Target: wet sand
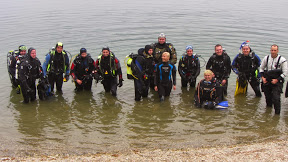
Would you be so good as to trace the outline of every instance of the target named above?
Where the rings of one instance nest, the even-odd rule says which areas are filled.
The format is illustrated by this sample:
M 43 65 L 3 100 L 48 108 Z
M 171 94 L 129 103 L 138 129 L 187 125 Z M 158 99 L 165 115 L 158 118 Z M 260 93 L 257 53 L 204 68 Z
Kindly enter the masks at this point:
M 179 150 L 158 150 L 146 150 L 142 151 L 132 150 L 127 153 L 121 153 L 107 154 L 103 153 L 99 154 L 83 155 L 75 156 L 77 155 L 52 155 L 54 156 L 39 155 L 24 157 L 6 157 L 0 156 L 2 161 L 246 161 L 287 161 L 288 157 L 288 141 L 272 141 L 268 142 L 249 144 L 245 144 L 225 146 L 194 148 Z

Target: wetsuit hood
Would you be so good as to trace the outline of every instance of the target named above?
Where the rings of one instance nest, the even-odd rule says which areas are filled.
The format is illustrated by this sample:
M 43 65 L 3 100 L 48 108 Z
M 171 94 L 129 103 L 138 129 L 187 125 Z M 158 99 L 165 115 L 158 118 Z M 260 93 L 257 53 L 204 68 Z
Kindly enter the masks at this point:
M 31 53 L 33 50 L 37 50 L 36 49 L 32 47 L 28 49 L 28 54 L 27 55 L 29 59 L 33 60 L 32 56 L 31 58 Z
M 151 45 L 146 45 L 145 48 L 145 53 L 148 54 L 148 51 L 151 49 L 153 49 Z

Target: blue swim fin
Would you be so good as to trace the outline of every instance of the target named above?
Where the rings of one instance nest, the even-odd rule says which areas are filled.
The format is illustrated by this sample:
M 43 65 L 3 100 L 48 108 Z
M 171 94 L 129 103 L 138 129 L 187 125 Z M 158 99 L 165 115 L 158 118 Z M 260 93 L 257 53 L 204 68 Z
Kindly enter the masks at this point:
M 224 107 L 229 107 L 228 102 L 229 101 L 223 101 L 221 102 L 217 105 Z

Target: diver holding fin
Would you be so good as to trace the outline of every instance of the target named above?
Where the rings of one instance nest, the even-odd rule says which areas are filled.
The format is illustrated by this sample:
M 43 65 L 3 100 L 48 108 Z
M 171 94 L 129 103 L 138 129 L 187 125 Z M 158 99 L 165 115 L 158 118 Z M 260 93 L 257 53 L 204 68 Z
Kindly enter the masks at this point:
M 246 94 L 248 85 L 247 79 L 245 73 L 243 73 L 239 72 L 238 75 L 236 82 L 236 85 L 235 94 L 234 94 L 235 96 L 239 94 Z
M 257 56 L 248 43 L 250 41 L 246 41 L 241 44 L 241 45 L 239 49 L 239 53 L 234 59 L 232 63 L 232 68 L 234 72 L 238 75 L 236 82 L 235 96 L 239 94 L 246 94 L 248 86 L 248 82 L 249 82 L 257 97 L 261 97 L 260 84 L 260 80 L 259 69 L 261 62 L 260 58 Z

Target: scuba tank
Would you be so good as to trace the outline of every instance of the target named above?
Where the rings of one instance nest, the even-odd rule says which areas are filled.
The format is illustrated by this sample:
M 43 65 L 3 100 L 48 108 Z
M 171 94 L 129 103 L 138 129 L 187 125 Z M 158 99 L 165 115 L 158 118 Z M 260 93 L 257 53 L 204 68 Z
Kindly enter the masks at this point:
M 19 60 L 16 61 L 15 72 L 15 74 L 10 68 L 12 61 L 13 58 L 18 57 L 19 53 L 19 51 L 17 50 L 12 50 L 8 52 L 7 55 L 7 67 L 8 75 L 12 84 L 13 87 L 17 87 L 19 85 L 15 82 L 15 78 L 17 81 L 18 77 L 18 66 L 20 63 L 20 62 L 18 63 Z
M 135 62 L 136 57 L 137 59 L 138 54 L 131 53 L 130 55 L 127 55 L 124 61 L 125 66 L 126 64 L 127 72 L 127 78 L 130 79 L 138 79 L 134 74 L 133 76 L 133 72 L 131 66 L 131 65 L 133 61 Z
M 17 76 L 18 72 L 18 67 L 20 64 L 20 60 L 18 59 L 16 63 L 16 67 L 15 78 L 18 79 L 18 74 Z

